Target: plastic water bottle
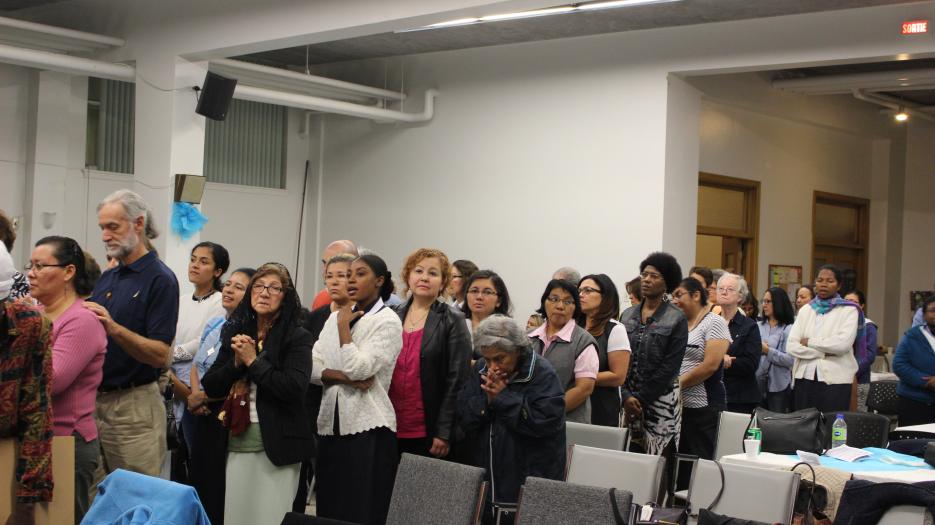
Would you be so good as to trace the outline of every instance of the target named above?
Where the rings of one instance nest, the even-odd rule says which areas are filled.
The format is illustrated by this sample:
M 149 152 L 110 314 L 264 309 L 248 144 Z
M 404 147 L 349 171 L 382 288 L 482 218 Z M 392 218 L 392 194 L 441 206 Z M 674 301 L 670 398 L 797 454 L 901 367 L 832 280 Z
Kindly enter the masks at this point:
M 832 427 L 832 448 L 836 448 L 843 445 L 846 445 L 847 439 L 847 426 L 843 414 L 838 413 Z

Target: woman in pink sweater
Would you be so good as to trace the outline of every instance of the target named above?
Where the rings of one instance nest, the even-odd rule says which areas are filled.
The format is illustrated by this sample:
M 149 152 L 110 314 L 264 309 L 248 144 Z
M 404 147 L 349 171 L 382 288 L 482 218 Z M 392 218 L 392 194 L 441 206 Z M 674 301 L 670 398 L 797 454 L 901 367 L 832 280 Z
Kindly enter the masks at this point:
M 97 429 L 94 417 L 97 389 L 101 382 L 103 365 L 107 342 L 105 332 L 100 322 L 92 312 L 82 307 L 83 302 L 80 296 L 88 294 L 93 287 L 86 271 L 84 254 L 77 242 L 70 238 L 54 236 L 39 240 L 32 252 L 30 261 L 26 266 L 31 295 L 43 306 L 45 316 L 52 321 L 53 368 L 52 397 L 54 434 L 58 436 L 75 436 L 75 524 L 79 523 L 88 508 L 89 491 L 100 454 Z

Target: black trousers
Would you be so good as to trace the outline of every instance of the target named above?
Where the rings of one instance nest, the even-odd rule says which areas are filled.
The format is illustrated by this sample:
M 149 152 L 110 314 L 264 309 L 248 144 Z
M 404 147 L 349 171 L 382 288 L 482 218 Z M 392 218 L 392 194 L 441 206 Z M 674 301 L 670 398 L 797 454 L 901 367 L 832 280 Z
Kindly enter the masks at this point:
M 397 445 L 398 453 L 400 460 L 403 453 L 407 453 L 427 457 L 432 457 L 429 452 L 432 444 L 432 438 L 425 437 L 421 438 L 397 438 Z
M 767 392 L 764 405 L 769 411 L 780 413 L 788 413 L 792 411 L 793 403 L 793 396 L 791 387 L 782 391 L 776 392 Z
M 852 384 L 840 384 L 830 385 L 820 381 L 805 379 L 796 379 L 793 391 L 795 410 L 800 410 L 808 408 L 815 408 L 822 412 L 839 412 L 848 411 L 850 407 Z
M 189 455 L 190 481 L 198 494 L 212 525 L 224 525 L 224 507 L 226 488 L 226 468 L 228 432 L 217 418 L 223 401 L 208 404 L 211 413 L 206 416 L 196 416 L 187 411 L 183 416 L 183 426 L 188 434 L 186 438 L 191 444 Z
M 394 432 L 385 427 L 381 427 L 357 434 L 340 436 L 318 436 L 319 446 L 316 465 L 317 477 L 316 510 L 319 517 L 343 520 L 363 525 L 383 525 L 386 519 L 393 488 L 398 461 L 397 440 Z
M 696 408 L 685 407 L 682 412 L 682 423 L 678 449 L 679 453 L 697 456 L 702 459 L 714 460 L 715 447 L 719 418 L 721 410 L 712 407 Z M 691 473 L 689 469 L 683 468 L 677 473 L 677 491 L 688 487 Z
M 927 424 L 935 423 L 935 405 L 926 404 L 904 396 L 899 396 L 898 403 L 898 422 L 899 426 L 905 426 Z

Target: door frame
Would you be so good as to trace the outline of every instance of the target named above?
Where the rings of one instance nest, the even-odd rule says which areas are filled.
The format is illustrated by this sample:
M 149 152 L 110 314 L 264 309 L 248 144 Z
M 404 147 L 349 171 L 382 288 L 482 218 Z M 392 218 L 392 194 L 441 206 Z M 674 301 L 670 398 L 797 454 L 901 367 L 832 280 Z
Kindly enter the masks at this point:
M 760 211 L 760 188 L 762 184 L 758 181 L 738 178 L 704 172 L 699 172 L 699 185 L 741 191 L 745 193 L 745 226 L 744 230 L 707 227 L 697 224 L 695 234 L 742 238 L 748 242 L 749 253 L 745 261 L 742 273 L 747 282 L 751 293 L 757 293 L 759 219 Z
M 859 275 L 857 285 L 866 295 L 867 291 L 868 275 L 868 259 L 870 216 L 870 200 L 863 198 L 814 190 L 813 194 L 812 213 L 812 236 L 809 278 L 813 281 L 817 268 L 814 268 L 815 252 L 818 245 L 858 250 L 860 254 L 857 271 Z M 857 242 L 852 243 L 816 238 L 816 227 L 817 207 L 818 203 L 833 205 L 854 207 L 857 211 Z

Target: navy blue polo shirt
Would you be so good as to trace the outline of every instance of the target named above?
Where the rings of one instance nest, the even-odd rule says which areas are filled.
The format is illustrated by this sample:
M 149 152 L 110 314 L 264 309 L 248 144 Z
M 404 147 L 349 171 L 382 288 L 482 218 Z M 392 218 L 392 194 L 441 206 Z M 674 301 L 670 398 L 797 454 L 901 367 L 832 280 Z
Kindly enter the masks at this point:
M 129 265 L 120 265 L 103 273 L 89 300 L 104 306 L 116 322 L 131 331 L 145 338 L 161 341 L 170 345 L 175 337 L 179 308 L 179 285 L 174 273 L 159 259 L 153 250 Z M 101 389 L 122 388 L 149 383 L 157 379 L 161 369 L 139 362 L 124 351 L 113 338 L 108 337 L 108 345 L 104 363 Z

